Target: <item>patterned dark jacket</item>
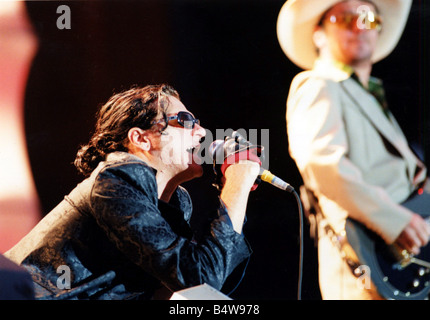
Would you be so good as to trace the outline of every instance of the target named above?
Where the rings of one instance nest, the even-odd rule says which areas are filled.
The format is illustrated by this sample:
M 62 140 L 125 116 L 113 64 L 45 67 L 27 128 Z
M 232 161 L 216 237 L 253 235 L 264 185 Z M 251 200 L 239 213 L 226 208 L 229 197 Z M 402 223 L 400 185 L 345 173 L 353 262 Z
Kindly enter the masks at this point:
M 192 208 L 191 200 L 187 191 L 179 186 L 169 204 L 158 199 L 155 171 L 139 158 L 123 151 L 109 154 L 106 161 L 101 163 L 88 178 L 79 184 L 64 200 L 39 222 L 36 227 L 5 255 L 31 272 L 36 289 L 36 298 L 51 297 L 56 295 L 68 299 L 150 299 L 158 288 L 165 286 L 171 291 L 206 283 L 220 290 L 229 274 L 252 253 L 244 237 L 233 230 L 229 219 L 220 205 L 217 217 L 213 219 L 206 233 L 196 241 L 189 224 Z

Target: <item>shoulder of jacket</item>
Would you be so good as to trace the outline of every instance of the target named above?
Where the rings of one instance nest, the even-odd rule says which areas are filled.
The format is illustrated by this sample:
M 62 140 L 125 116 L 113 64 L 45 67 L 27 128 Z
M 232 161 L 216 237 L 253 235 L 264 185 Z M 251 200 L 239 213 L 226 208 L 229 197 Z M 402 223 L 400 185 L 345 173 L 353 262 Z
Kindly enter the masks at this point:
M 131 157 L 131 158 L 108 160 L 100 164 L 98 168 L 93 173 L 94 184 L 101 184 L 105 185 L 110 183 L 114 180 L 120 180 L 139 189 L 157 193 L 156 171 L 142 160 L 136 157 Z
M 115 152 L 108 155 L 105 161 L 102 161 L 99 165 L 94 171 L 93 173 L 96 177 L 101 173 L 107 171 L 112 170 L 120 172 L 123 171 L 125 172 L 131 170 L 132 172 L 136 168 L 151 173 L 155 176 L 156 171 L 145 162 L 141 159 L 134 155 L 130 154 L 126 152 Z
M 300 73 L 293 78 L 290 89 L 290 93 L 295 93 L 302 88 L 306 88 L 306 89 L 310 88 L 314 91 L 322 90 L 325 88 L 329 88 L 334 89 L 332 88 L 338 87 L 339 83 L 338 81 L 313 70 L 305 71 Z

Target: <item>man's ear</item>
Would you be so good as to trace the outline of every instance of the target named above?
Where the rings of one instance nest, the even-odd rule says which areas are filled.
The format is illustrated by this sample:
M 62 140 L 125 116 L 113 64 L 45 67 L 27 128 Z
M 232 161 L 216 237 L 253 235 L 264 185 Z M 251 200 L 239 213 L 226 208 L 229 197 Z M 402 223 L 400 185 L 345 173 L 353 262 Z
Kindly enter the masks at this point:
M 325 31 L 319 26 L 317 26 L 314 31 L 313 36 L 313 40 L 314 44 L 319 51 L 325 46 L 326 46 L 327 41 L 327 37 Z
M 147 130 L 143 130 L 139 128 L 135 127 L 132 127 L 128 132 L 128 136 L 129 144 L 136 148 L 146 151 L 150 150 L 151 146 L 151 141 L 148 136 L 148 134 L 149 134 Z

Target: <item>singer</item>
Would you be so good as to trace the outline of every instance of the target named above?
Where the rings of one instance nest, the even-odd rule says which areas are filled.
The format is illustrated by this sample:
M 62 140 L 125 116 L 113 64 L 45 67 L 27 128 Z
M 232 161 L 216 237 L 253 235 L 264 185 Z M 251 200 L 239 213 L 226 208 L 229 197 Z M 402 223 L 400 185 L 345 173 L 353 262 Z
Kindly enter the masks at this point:
M 167 85 L 152 85 L 141 88 L 135 87 L 115 95 L 99 110 L 95 131 L 90 141 L 79 150 L 75 162 L 77 169 L 87 177 L 29 233 L 14 247 L 6 253 L 7 257 L 26 268 L 32 275 L 37 299 L 49 299 L 56 295 L 69 299 L 156 299 L 161 291 L 168 293 L 162 297 L 166 300 L 174 291 L 205 283 L 221 291 L 226 279 L 237 266 L 250 255 L 251 251 L 241 232 L 250 190 L 258 176 L 260 167 L 258 163 L 246 160 L 229 166 L 224 174 L 225 182 L 220 193 L 220 205 L 217 213 L 203 237 L 196 237 L 189 225 L 193 205 L 188 193 L 180 184 L 202 175 L 202 168 L 193 161 L 205 132 L 199 121 L 187 109 L 182 103 L 177 92 Z M 66 270 L 62 274 L 56 270 Z

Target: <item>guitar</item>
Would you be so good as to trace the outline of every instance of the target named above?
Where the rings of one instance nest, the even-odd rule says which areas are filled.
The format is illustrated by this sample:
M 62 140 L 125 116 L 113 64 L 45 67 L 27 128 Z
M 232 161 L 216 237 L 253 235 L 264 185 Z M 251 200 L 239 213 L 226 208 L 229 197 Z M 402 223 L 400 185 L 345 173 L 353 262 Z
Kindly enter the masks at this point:
M 428 299 L 430 290 L 430 244 L 421 248 L 419 255 L 415 256 L 400 248 L 395 245 L 387 245 L 384 240 L 357 221 L 348 218 L 345 225 L 346 237 L 346 246 L 351 247 L 344 250 L 348 259 L 353 262 L 356 266 L 366 266 L 366 269 L 356 268 L 357 273 L 363 270 L 370 270 L 370 278 L 381 296 L 387 299 L 400 300 L 421 300 Z M 426 221 L 430 224 L 430 217 L 426 217 Z M 404 203 L 404 207 L 408 207 L 408 203 Z M 352 255 L 350 249 L 354 250 Z M 417 212 L 412 205 L 412 209 Z

